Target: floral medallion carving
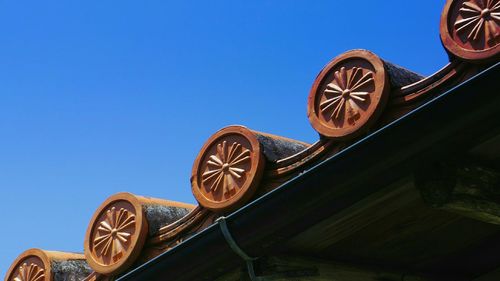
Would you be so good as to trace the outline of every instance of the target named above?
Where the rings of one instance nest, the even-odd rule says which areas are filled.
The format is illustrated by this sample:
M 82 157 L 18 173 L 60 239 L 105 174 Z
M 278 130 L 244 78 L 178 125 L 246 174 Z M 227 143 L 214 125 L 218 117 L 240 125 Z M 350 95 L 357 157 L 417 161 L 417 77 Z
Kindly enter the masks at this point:
M 29 249 L 18 256 L 16 260 L 12 263 L 8 271 L 4 280 L 7 281 L 45 281 L 50 280 L 51 274 L 50 260 L 43 250 L 36 249 Z
M 113 207 L 107 211 L 104 220 L 100 222 L 97 231 L 97 236 L 94 240 L 93 247 L 94 245 L 94 251 L 98 253 L 99 255 L 104 256 L 108 259 L 115 261 L 122 255 L 126 248 L 130 243 L 130 237 L 133 232 L 135 224 L 135 216 L 122 207 L 118 212 L 115 207 Z
M 489 45 L 494 44 L 496 39 L 500 36 L 500 0 L 470 0 L 464 2 L 459 10 L 461 18 L 457 19 L 454 25 L 457 33 L 465 33 L 467 40 L 477 41 L 482 39 Z
M 500 0 L 448 0 L 442 15 L 441 24 L 441 38 L 446 49 L 456 56 L 466 60 L 479 62 L 492 60 L 498 56 L 500 52 Z
M 309 119 L 314 128 L 322 135 L 330 138 L 343 140 L 353 138 L 365 132 L 376 119 L 385 105 L 388 94 L 387 80 L 383 63 L 380 59 L 370 52 L 362 50 L 355 50 L 346 53 L 336 58 L 325 67 L 317 78 L 310 92 L 308 104 L 308 113 Z
M 263 164 L 260 153 L 260 145 L 255 136 L 251 131 L 243 127 L 237 126 L 230 126 L 218 132 L 207 141 L 196 159 L 193 167 L 192 182 L 192 191 L 199 203 L 206 208 L 217 211 L 225 211 L 233 209 L 239 206 L 254 193 L 257 181 L 261 176 L 263 168 Z
M 347 71 L 345 67 L 341 67 L 339 71 L 335 71 L 334 76 L 334 80 L 327 84 L 326 89 L 322 92 L 325 96 L 325 100 L 320 103 L 320 110 L 330 116 L 330 120 L 338 121 L 345 119 L 349 122 L 355 123 L 360 114 L 361 108 L 368 100 L 370 93 L 369 91 L 362 91 L 368 87 L 373 88 L 374 79 L 373 78 L 373 71 L 365 71 L 357 66 Z
M 147 222 L 139 199 L 133 195 L 128 193 L 120 193 L 112 196 L 105 201 L 98 209 L 95 213 L 90 223 L 86 234 L 84 247 L 86 260 L 89 264 L 96 272 L 107 275 L 115 275 L 120 273 L 133 263 L 141 251 L 146 239 L 148 230 Z
M 44 280 L 45 276 L 45 272 L 43 268 L 42 268 L 38 265 L 33 263 L 27 264 L 29 263 L 24 263 L 19 267 L 17 276 L 12 280 L 17 281 L 40 281 Z
M 217 149 L 215 154 L 210 156 L 207 161 L 207 170 L 202 175 L 202 181 L 204 185 L 209 185 L 210 192 L 217 192 L 221 191 L 225 196 L 235 191 L 237 187 L 236 180 L 241 179 L 246 173 L 248 168 L 246 164 L 250 161 L 250 150 L 244 147 L 240 144 L 234 141 L 229 148 L 226 141 L 223 142 L 216 145 Z

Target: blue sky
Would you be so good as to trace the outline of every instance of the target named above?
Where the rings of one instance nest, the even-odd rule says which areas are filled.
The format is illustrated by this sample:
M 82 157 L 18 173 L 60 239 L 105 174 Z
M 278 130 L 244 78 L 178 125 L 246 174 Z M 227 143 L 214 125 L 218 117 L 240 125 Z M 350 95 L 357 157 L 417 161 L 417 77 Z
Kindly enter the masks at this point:
M 370 50 L 387 60 L 428 76 L 447 63 L 447 56 L 439 41 L 439 20 L 444 1 L 427 0 L 417 1 L 182 1 L 150 0 L 141 1 L 3 0 L 0 4 L 0 166 L 0 212 L 3 216 L 0 244 L 0 276 L 4 275 L 13 260 L 24 250 L 34 247 L 51 250 L 82 251 L 85 231 L 93 212 L 108 196 L 121 191 L 185 202 L 194 203 L 189 181 L 192 163 L 205 140 L 218 129 L 231 124 L 241 124 L 253 129 L 310 142 L 317 140 L 317 135 L 308 122 L 306 115 L 307 96 L 315 76 L 329 60 L 347 50 L 361 48 Z

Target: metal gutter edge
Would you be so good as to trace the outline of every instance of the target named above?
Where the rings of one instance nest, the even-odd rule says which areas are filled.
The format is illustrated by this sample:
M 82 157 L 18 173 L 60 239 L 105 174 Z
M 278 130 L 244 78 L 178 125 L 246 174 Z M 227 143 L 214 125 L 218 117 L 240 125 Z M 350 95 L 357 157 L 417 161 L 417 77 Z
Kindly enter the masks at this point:
M 226 221 L 237 244 L 251 256 L 260 256 L 270 254 L 283 242 L 313 225 L 409 173 L 418 165 L 445 156 L 453 154 L 471 146 L 494 129 L 500 130 L 499 114 L 500 110 L 500 62 L 463 83 L 430 101 L 344 150 L 287 182 L 277 189 L 259 198 L 227 217 Z M 121 277 L 116 281 L 149 280 L 212 280 L 217 276 L 243 263 L 226 243 L 223 233 L 217 225 L 213 225 L 152 260 L 140 266 Z

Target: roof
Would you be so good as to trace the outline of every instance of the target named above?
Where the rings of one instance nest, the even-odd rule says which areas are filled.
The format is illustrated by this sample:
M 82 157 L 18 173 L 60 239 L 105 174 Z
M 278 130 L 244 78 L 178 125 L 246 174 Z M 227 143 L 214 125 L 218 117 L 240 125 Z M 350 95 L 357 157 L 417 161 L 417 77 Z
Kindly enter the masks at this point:
M 469 280 L 480 277 L 495 278 L 487 275 L 500 268 L 500 187 L 500 144 L 498 114 L 500 110 L 499 84 L 496 80 L 500 75 L 499 26 L 494 10 L 500 8 L 497 1 L 481 2 L 448 0 L 442 15 L 440 35 L 444 46 L 450 55 L 450 63 L 431 76 L 424 77 L 386 61 L 366 50 L 353 50 L 340 55 L 327 64 L 316 78 L 308 97 L 308 118 L 320 137 L 316 143 L 310 144 L 237 126 L 223 128 L 208 139 L 195 161 L 191 178 L 192 190 L 199 206 L 123 193 L 110 196 L 96 211 L 88 227 L 84 244 L 85 254 L 70 254 L 31 249 L 22 254 L 13 263 L 4 280 L 124 280 L 212 280 L 231 273 L 229 280 L 246 279 L 245 258 L 250 276 L 257 271 L 265 275 L 268 264 L 291 263 L 290 259 L 272 260 L 275 256 L 298 257 L 316 258 L 323 261 L 379 268 L 395 274 L 454 280 Z M 315 267 L 308 276 L 318 275 L 318 262 L 311 262 Z M 260 259 L 251 263 L 250 256 Z

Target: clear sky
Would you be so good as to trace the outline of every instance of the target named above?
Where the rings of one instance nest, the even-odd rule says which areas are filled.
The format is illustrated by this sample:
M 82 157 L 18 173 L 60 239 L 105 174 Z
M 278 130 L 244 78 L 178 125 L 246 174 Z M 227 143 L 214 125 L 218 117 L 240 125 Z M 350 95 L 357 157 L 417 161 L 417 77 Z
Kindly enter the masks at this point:
M 329 60 L 349 49 L 362 48 L 370 50 L 387 60 L 428 76 L 447 63 L 447 56 L 439 40 L 439 20 L 444 1 L 429 0 L 411 1 L 316 1 L 249 1 L 85 0 L 2 0 L 0 6 L 0 211 L 2 215 L 0 247 L 0 279 L 13 261 L 24 250 L 34 247 L 51 250 L 82 251 L 85 231 L 93 212 L 108 196 L 121 191 L 185 202 L 196 203 L 190 191 L 189 177 L 193 161 L 205 140 L 218 129 L 231 124 L 241 124 L 253 129 L 311 142 L 318 139 L 306 116 L 307 95 L 316 75 Z

